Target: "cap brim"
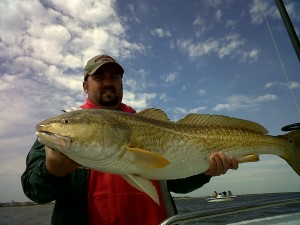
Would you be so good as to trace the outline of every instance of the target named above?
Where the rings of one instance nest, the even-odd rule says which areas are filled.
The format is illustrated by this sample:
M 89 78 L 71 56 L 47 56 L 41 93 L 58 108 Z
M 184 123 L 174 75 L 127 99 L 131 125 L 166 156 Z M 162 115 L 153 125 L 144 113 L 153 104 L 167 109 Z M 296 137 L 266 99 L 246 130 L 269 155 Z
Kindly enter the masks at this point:
M 98 69 L 104 65 L 111 64 L 112 64 L 120 69 L 120 71 L 123 75 L 124 71 L 124 70 L 118 63 L 112 62 L 106 62 L 102 64 L 97 66 L 91 71 L 87 74 L 89 75 L 93 75 Z

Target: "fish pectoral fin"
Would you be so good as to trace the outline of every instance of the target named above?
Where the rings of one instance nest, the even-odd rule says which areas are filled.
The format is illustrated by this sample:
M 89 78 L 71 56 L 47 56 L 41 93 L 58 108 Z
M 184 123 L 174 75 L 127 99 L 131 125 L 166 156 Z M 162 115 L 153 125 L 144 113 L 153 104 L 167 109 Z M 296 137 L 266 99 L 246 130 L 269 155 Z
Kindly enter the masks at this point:
M 126 148 L 126 152 L 123 157 L 128 160 L 135 164 L 139 167 L 145 169 L 156 169 L 166 167 L 170 162 L 161 156 L 155 153 L 150 152 L 142 149 L 137 148 L 133 148 L 128 146 Z
M 159 199 L 157 191 L 155 187 L 150 180 L 147 179 L 139 176 L 137 175 L 125 175 L 123 176 L 122 176 L 129 184 L 137 189 L 142 192 L 144 192 L 147 194 L 159 205 Z
M 252 155 L 247 155 L 242 157 L 238 159 L 238 163 L 254 162 L 256 162 L 260 160 L 259 157 L 259 155 L 254 154 Z

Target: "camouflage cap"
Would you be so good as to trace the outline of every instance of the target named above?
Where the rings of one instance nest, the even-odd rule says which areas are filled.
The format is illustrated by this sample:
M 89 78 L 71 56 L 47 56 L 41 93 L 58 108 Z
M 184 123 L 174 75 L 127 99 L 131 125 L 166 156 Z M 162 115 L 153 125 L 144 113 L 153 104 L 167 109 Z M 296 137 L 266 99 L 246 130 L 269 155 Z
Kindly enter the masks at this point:
M 84 81 L 88 75 L 92 75 L 103 65 L 107 63 L 111 63 L 115 64 L 116 67 L 120 69 L 121 75 L 122 76 L 123 76 L 124 70 L 120 64 L 114 59 L 110 56 L 106 55 L 97 55 L 88 61 L 87 64 L 84 69 Z

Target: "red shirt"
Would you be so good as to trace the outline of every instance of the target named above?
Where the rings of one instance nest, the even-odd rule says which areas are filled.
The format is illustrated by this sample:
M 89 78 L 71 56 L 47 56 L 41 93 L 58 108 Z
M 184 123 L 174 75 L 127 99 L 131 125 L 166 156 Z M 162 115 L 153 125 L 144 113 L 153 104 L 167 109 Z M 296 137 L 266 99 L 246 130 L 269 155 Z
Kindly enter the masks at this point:
M 165 219 L 166 219 L 166 213 L 163 206 L 162 200 L 157 181 L 152 181 L 158 191 L 160 202 L 160 206 L 156 203 L 146 194 L 133 187 L 124 180 L 121 176 L 92 170 L 90 172 L 90 177 L 88 183 L 88 203 L 89 225 L 157 225 Z M 135 110 L 125 104 L 121 104 L 121 110 L 125 112 L 135 113 Z M 82 108 L 101 108 L 95 105 L 87 99 L 85 104 L 80 107 Z

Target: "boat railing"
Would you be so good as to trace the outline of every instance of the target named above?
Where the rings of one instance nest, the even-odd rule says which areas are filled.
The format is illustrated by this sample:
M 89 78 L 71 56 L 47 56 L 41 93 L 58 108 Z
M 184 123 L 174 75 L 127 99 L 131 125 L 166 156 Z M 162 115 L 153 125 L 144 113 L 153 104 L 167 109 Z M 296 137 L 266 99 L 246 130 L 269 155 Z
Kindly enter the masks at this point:
M 174 224 L 179 222 L 198 221 L 205 219 L 217 217 L 227 215 L 259 209 L 289 204 L 300 203 L 300 195 L 292 195 L 294 196 L 289 196 L 269 198 L 265 199 L 252 201 L 241 203 L 220 208 L 217 208 L 206 210 L 197 211 L 180 214 L 170 217 L 159 224 L 161 225 L 169 225 Z

